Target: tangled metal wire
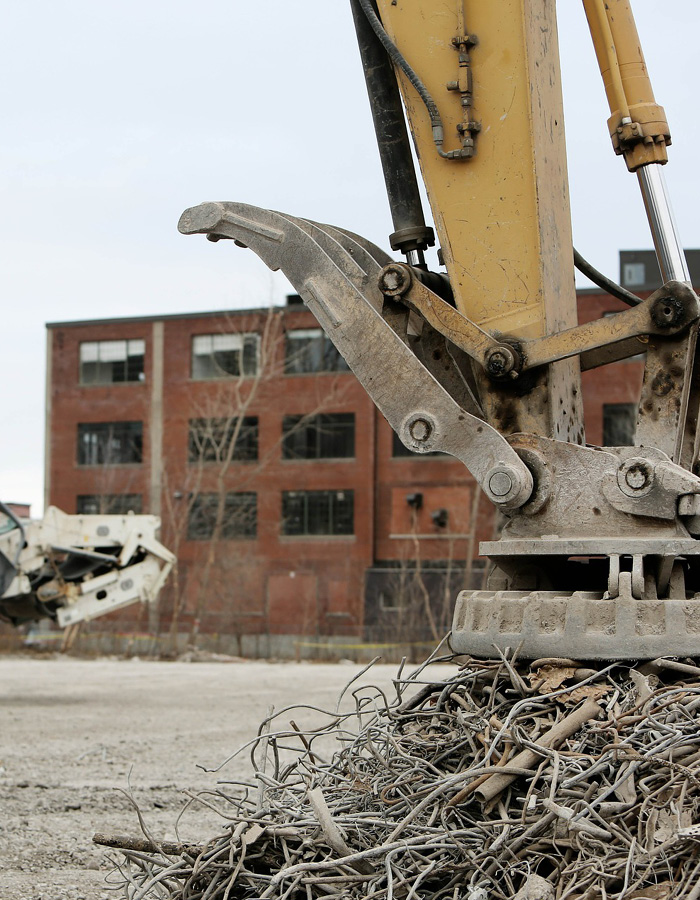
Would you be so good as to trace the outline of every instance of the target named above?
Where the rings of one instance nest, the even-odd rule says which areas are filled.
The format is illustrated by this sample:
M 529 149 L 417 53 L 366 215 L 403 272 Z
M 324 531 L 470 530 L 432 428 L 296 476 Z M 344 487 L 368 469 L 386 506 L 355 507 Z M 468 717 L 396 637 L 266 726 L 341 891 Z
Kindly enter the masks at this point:
M 544 660 L 522 665 L 504 655 L 491 661 L 435 656 L 408 676 L 400 669 L 394 681 L 395 696 L 350 682 L 334 711 L 316 711 L 321 723 L 313 730 L 288 727 L 290 708 L 267 717 L 249 746 L 254 770 L 247 782 L 221 782 L 200 801 L 215 807 L 227 822 L 221 834 L 197 845 L 160 842 L 145 831 L 145 838 L 95 835 L 96 842 L 120 848 L 119 889 L 127 900 L 227 900 L 231 898 L 412 900 L 425 897 L 476 900 L 643 900 L 698 900 L 700 896 L 700 667 L 660 659 L 639 668 L 617 665 L 591 669 L 570 660 Z M 429 663 L 455 662 L 454 674 L 446 679 L 431 680 Z M 330 735 L 338 744 L 329 760 L 319 747 Z

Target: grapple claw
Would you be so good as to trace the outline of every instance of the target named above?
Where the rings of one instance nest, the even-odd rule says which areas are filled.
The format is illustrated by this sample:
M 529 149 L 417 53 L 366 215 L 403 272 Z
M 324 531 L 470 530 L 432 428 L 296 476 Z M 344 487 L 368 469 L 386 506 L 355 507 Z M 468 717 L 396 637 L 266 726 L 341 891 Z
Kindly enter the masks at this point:
M 178 229 L 185 234 L 201 233 L 231 238 L 251 248 L 272 270 L 281 270 L 297 290 L 368 393 L 407 446 L 416 452 L 443 451 L 463 461 L 491 501 L 503 509 L 515 509 L 527 502 L 534 484 L 529 470 L 505 439 L 482 419 L 462 407 L 413 352 L 407 341 L 383 318 L 384 298 L 378 286 L 379 273 L 390 257 L 368 241 L 343 230 L 288 215 L 237 203 L 207 203 L 184 211 Z

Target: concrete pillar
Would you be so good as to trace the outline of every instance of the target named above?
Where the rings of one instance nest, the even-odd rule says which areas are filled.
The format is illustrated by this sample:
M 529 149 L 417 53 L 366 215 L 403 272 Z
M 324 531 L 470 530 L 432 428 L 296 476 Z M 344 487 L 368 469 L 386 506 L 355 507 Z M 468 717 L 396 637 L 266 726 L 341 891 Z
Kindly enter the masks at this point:
M 151 514 L 161 515 L 162 499 L 163 422 L 163 379 L 164 357 L 164 323 L 160 321 L 155 321 L 152 326 L 151 375 L 151 388 L 149 426 L 150 446 L 149 510 Z
M 44 447 L 44 510 L 48 507 L 50 501 L 51 481 L 51 452 L 52 446 L 51 435 L 52 389 L 53 333 L 52 328 L 47 328 L 46 337 L 46 363 L 45 386 L 45 424 Z M 39 511 L 33 511 L 35 517 Z

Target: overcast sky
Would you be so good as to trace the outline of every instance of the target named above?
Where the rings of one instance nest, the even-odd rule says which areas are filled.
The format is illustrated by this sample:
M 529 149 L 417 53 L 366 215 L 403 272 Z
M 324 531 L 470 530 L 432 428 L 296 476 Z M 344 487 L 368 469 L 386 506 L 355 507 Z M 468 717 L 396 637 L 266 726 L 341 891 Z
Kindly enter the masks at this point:
M 282 276 L 272 276 L 252 253 L 176 233 L 181 210 L 204 200 L 238 200 L 344 226 L 386 247 L 391 225 L 347 0 L 268 0 L 264 2 L 167 0 L 42 0 L 38 3 L 5 3 L 3 19 L 3 105 L 1 241 L 4 332 L 0 361 L 5 429 L 0 451 L 0 499 L 31 502 L 38 514 L 42 512 L 45 322 L 246 307 L 282 301 L 288 288 Z M 560 0 L 560 31 L 575 243 L 580 251 L 607 274 L 618 278 L 618 249 L 651 247 L 636 181 L 613 154 L 607 136 L 605 99 L 579 0 Z M 634 7 L 658 101 L 666 108 L 674 140 L 666 173 L 685 246 L 700 246 L 696 214 L 698 191 L 697 45 L 700 32 L 700 4 L 695 0 L 635 0 Z

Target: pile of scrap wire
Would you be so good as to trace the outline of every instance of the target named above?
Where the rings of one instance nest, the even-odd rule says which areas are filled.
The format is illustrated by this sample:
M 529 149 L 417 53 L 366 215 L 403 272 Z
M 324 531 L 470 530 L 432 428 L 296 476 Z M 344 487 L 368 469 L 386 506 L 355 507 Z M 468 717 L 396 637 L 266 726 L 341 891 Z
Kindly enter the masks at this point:
M 476 900 L 606 900 L 698 900 L 700 888 L 700 668 L 662 659 L 636 668 L 619 665 L 586 669 L 572 660 L 542 660 L 525 665 L 503 656 L 491 661 L 442 657 L 456 664 L 451 678 L 432 681 L 427 662 L 408 677 L 399 669 L 392 696 L 351 682 L 337 711 L 321 712 L 319 728 L 304 731 L 289 723 L 290 708 L 266 718 L 252 746 L 254 769 L 248 782 L 219 782 L 215 800 L 227 822 L 221 834 L 197 846 L 99 835 L 96 841 L 120 848 L 120 890 L 128 899 L 221 900 L 252 897 L 303 900 L 342 898 L 442 898 Z M 338 748 L 327 760 L 319 746 L 331 734 Z

